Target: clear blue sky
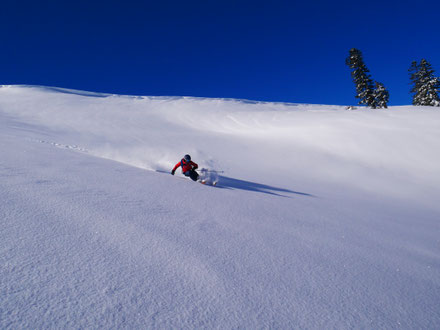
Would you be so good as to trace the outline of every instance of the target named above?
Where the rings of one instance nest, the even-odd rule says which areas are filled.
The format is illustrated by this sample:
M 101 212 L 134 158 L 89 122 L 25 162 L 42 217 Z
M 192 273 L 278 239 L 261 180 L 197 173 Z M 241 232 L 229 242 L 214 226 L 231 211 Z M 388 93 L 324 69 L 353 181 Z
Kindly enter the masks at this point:
M 412 61 L 427 58 L 440 77 L 440 31 L 439 26 L 440 0 L 415 0 L 325 1 L 321 0 L 287 1 L 243 1 L 237 0 L 169 1 L 165 0 L 149 1 L 113 0 L 101 1 L 54 1 L 2 0 L 0 11 L 0 84 L 35 84 L 123 94 L 148 95 L 176 95 L 242 98 L 255 100 L 334 104 L 356 104 L 354 85 L 351 80 L 349 68 L 344 63 L 351 47 L 360 49 L 374 80 L 384 83 L 390 92 L 390 105 L 410 104 L 408 69 Z

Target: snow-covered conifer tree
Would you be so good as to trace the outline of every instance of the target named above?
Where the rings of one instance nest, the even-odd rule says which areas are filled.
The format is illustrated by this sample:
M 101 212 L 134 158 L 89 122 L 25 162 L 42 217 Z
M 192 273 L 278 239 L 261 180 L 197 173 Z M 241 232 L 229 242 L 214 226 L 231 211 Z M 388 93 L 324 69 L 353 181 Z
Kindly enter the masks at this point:
M 373 80 L 371 78 L 369 71 L 364 63 L 361 51 L 357 49 L 353 48 L 349 52 L 349 56 L 346 60 L 346 64 L 352 69 L 351 75 L 355 84 L 356 88 L 357 95 L 356 96 L 359 100 L 359 105 L 364 104 L 373 108 L 376 108 L 376 104 L 375 100 Z
M 413 61 L 409 70 L 410 74 L 410 79 L 413 85 L 411 91 L 414 95 L 413 96 L 413 105 L 426 106 L 440 106 L 439 90 L 440 86 L 440 78 L 434 76 L 434 71 L 430 63 L 426 59 L 422 59 L 419 64 L 415 61 Z
M 388 91 L 382 83 L 376 81 L 375 84 L 375 89 L 374 93 L 375 97 L 375 104 L 377 108 L 387 108 L 388 100 L 389 102 L 389 93 Z

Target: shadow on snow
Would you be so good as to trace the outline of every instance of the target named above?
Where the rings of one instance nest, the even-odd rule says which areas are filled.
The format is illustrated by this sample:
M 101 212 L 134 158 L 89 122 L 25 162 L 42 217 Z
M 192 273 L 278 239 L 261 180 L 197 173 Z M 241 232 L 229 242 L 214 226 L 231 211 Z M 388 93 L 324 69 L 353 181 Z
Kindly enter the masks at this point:
M 293 194 L 311 197 L 315 197 L 314 195 L 302 192 L 295 191 L 283 188 L 280 188 L 254 182 L 242 180 L 224 176 L 218 175 L 218 184 L 214 187 L 224 189 L 236 189 L 257 192 L 268 194 L 276 196 L 291 198 L 290 197 L 285 194 Z M 169 171 L 159 170 L 155 171 L 161 173 L 169 174 Z M 184 177 L 179 177 L 180 178 L 186 178 Z M 212 185 L 208 185 L 212 187 Z
M 310 194 L 272 186 L 257 183 L 228 177 L 224 176 L 219 176 L 219 182 L 217 187 L 221 188 L 232 189 L 237 189 L 257 192 L 284 197 L 290 197 L 284 194 L 293 194 L 305 196 L 314 197 L 314 196 Z

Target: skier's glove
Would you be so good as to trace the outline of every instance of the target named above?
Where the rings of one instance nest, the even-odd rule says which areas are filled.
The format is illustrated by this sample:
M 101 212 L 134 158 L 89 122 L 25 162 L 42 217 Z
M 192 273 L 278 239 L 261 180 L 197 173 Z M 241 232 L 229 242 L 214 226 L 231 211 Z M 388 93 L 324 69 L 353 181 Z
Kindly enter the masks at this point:
M 173 176 L 175 174 L 175 170 L 172 170 L 171 173 Z

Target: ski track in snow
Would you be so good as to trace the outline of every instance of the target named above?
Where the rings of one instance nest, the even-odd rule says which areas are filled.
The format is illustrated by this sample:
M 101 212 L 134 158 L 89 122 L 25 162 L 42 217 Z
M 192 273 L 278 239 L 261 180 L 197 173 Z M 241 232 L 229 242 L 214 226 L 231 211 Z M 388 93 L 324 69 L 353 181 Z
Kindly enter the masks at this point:
M 88 150 L 75 145 L 67 145 L 54 142 L 52 142 L 41 140 L 35 140 L 35 141 L 40 143 L 47 144 L 60 148 L 69 149 L 86 153 L 88 152 Z
M 437 108 L 394 107 L 383 111 L 348 111 L 336 106 L 292 105 L 218 99 L 131 97 L 50 88 L 3 86 L 0 90 L 0 222 L 0 328 L 214 328 L 229 329 L 242 328 L 433 329 L 440 328 L 440 228 L 438 148 L 440 115 Z M 168 173 L 185 152 L 203 167 L 222 170 L 217 188 L 178 179 Z

